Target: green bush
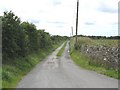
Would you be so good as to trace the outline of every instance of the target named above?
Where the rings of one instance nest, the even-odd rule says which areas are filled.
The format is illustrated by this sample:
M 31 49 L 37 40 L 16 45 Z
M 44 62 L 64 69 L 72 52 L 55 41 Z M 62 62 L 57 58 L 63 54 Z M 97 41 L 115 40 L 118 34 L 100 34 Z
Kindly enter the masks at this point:
M 12 11 L 8 12 L 4 12 L 4 14 L 2 17 L 2 54 L 2 62 L 3 66 L 2 75 L 2 81 L 3 87 L 9 87 L 7 88 L 15 87 L 22 77 L 26 74 L 38 63 L 54 50 L 64 41 L 68 38 L 67 37 L 57 36 L 52 36 L 44 30 L 39 29 L 39 31 L 34 24 L 27 22 L 22 22 L 19 17 L 15 15 Z

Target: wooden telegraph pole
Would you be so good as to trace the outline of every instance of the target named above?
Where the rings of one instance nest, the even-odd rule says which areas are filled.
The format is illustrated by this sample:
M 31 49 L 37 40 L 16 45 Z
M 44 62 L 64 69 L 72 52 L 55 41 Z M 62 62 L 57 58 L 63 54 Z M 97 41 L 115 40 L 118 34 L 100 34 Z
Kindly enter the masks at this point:
M 73 27 L 71 27 L 72 35 L 73 37 Z
M 77 7 L 76 20 L 76 35 L 75 46 L 76 50 L 77 48 L 77 38 L 78 26 L 78 17 L 79 5 L 79 0 L 77 0 Z

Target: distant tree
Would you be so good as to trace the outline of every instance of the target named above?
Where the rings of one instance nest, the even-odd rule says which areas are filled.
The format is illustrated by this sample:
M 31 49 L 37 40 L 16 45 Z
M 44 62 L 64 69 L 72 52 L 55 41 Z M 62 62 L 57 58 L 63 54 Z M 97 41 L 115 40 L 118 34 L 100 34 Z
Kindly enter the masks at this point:
M 40 46 L 42 47 L 40 48 L 47 48 L 51 46 L 52 46 L 52 42 L 50 36 L 50 34 L 45 32 L 44 30 L 39 30 L 40 35 L 41 39 L 40 43 L 41 42 Z

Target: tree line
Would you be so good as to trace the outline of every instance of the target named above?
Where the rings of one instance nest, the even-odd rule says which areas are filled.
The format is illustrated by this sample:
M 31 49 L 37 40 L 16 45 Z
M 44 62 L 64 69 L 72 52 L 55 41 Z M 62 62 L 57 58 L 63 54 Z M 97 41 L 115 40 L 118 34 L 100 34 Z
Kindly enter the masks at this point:
M 78 37 L 88 37 L 92 39 L 120 39 L 120 36 L 108 36 L 110 37 L 104 36 L 90 36 L 82 35 L 78 35 Z M 75 37 L 75 36 L 74 35 L 74 37 Z
M 45 30 L 40 30 L 42 29 L 37 30 L 36 26 L 32 23 L 26 22 L 22 22 L 19 17 L 15 15 L 12 11 L 6 11 L 2 17 L 2 51 L 3 65 L 8 60 L 10 60 L 8 59 L 13 60 L 17 57 L 24 57 L 32 53 L 40 51 L 42 49 L 46 49 L 46 50 L 52 47 L 53 47 L 53 45 L 63 40 L 67 39 L 67 37 L 57 36 L 59 35 L 55 36 L 51 36 L 48 32 L 45 32 Z

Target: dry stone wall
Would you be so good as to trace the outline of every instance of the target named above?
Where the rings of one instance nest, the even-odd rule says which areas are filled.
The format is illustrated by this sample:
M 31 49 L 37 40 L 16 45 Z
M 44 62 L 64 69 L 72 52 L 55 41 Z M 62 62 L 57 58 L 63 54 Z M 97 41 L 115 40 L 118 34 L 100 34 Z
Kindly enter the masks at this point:
M 118 62 L 119 58 L 118 60 L 119 51 L 119 47 L 110 47 L 101 45 L 101 46 L 87 45 L 81 45 L 80 51 L 84 54 L 91 58 L 91 62 L 95 62 L 94 63 L 102 65 L 106 67 L 111 68 L 118 69 Z

